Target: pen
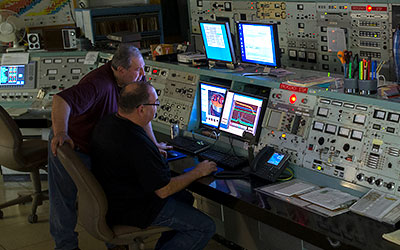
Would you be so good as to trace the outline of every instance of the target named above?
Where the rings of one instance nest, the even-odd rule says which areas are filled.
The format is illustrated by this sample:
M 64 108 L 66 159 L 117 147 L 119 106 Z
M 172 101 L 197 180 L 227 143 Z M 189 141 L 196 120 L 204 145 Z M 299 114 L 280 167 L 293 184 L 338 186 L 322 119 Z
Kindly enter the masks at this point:
M 371 59 L 369 58 L 367 62 L 367 80 L 370 80 L 371 78 L 371 74 L 370 76 L 371 72 Z
M 351 74 L 352 70 L 352 62 L 350 62 L 349 65 L 349 72 L 348 76 L 351 80 L 352 76 L 352 72 Z
M 359 64 L 359 79 L 362 80 L 363 76 L 363 61 L 360 61 Z

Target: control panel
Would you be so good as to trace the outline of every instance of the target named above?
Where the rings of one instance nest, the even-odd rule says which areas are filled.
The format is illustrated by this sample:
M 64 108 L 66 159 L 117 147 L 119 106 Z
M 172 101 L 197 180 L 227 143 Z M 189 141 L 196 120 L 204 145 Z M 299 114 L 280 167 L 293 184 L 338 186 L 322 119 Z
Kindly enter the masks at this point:
M 287 153 L 291 156 L 290 161 L 295 164 L 298 165 L 302 163 L 306 146 L 306 141 L 314 111 L 314 107 L 316 103 L 316 97 L 314 96 L 301 93 L 294 93 L 289 91 L 278 89 L 272 89 L 271 92 L 265 117 L 263 122 L 260 142 L 258 146 L 261 148 L 267 146 L 267 145 L 276 147 L 282 152 Z
M 157 92 L 160 101 L 160 105 L 157 112 L 157 116 L 153 122 L 157 122 L 168 125 L 175 123 L 177 123 L 181 129 L 186 129 L 189 122 L 198 82 L 199 76 L 195 74 L 180 71 L 149 66 L 145 66 L 145 73 L 148 80 L 151 81 Z
M 400 163 L 400 143 L 398 139 L 400 135 L 400 111 L 391 110 L 373 105 L 316 96 L 304 93 L 299 93 L 281 89 L 271 89 L 268 105 L 262 126 L 261 137 L 255 151 L 261 150 L 264 146 L 271 146 L 280 151 L 290 155 L 290 162 L 294 164 L 311 170 L 317 173 L 326 175 L 362 186 L 378 190 L 400 196 L 400 171 L 397 167 Z M 367 99 L 364 103 L 368 103 Z
M 336 40 L 332 32 L 339 30 L 346 43 L 346 49 L 352 51 L 353 55 L 358 54 L 360 59 L 371 57 L 372 60 L 387 60 L 380 73 L 385 75 L 386 79 L 394 79 L 394 70 L 390 68 L 393 64 L 392 42 L 393 44 L 392 32 L 397 27 L 397 23 L 392 23 L 392 3 L 382 3 L 382 1 L 363 3 L 329 2 L 311 1 L 275 1 L 227 1 L 189 0 L 191 29 L 193 38 L 196 42 L 196 50 L 204 50 L 200 35 L 199 20 L 216 20 L 229 22 L 234 41 L 237 40 L 235 21 L 252 21 L 278 24 L 279 44 L 281 51 L 282 65 L 293 67 L 339 73 L 343 73 L 343 67 L 337 56 L 337 50 L 333 44 Z M 237 55 L 241 54 L 237 50 Z
M 350 181 L 353 180 L 356 170 L 362 163 L 362 151 L 366 133 L 365 126 L 369 123 L 370 109 L 367 105 L 360 105 L 353 103 L 323 98 L 319 98 L 310 130 L 303 166 L 310 169 L 332 176 Z
M 36 58 L 32 58 L 38 61 L 37 80 L 38 84 L 37 85 L 38 88 L 43 88 L 53 92 L 57 92 L 70 87 L 78 83 L 83 76 L 92 70 L 96 68 L 96 65 L 88 65 L 84 64 L 85 60 L 85 55 L 79 56 L 43 56 Z

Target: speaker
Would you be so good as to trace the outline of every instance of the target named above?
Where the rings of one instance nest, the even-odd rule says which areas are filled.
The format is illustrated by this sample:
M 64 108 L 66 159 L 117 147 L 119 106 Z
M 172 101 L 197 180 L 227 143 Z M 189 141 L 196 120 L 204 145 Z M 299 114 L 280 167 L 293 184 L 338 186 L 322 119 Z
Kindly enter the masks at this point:
M 31 50 L 36 50 L 41 48 L 40 43 L 40 38 L 38 33 L 28 33 L 27 35 L 28 45 L 28 49 Z

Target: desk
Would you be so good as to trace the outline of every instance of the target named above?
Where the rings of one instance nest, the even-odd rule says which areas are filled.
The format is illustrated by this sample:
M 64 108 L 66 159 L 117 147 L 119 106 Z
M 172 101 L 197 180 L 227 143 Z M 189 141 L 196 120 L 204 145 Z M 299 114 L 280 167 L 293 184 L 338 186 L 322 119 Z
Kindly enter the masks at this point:
M 189 186 L 189 190 L 221 205 L 221 218 L 215 218 L 218 220 L 222 219 L 224 227 L 220 233 L 227 239 L 249 249 L 288 249 L 292 250 L 299 249 L 344 249 L 349 250 L 353 249 L 388 250 L 400 248 L 399 246 L 382 239 L 382 233 L 392 232 L 395 228 L 391 225 L 349 212 L 335 217 L 325 217 L 305 209 L 268 195 L 256 193 L 253 188 L 260 185 L 253 180 L 216 180 L 212 177 L 205 177 L 195 182 Z M 182 173 L 186 167 L 194 166 L 197 162 L 196 158 L 189 157 L 169 163 L 173 174 Z M 336 244 L 336 240 L 341 242 L 339 247 L 335 248 L 328 242 L 328 237 Z M 309 243 L 315 246 L 303 247 Z

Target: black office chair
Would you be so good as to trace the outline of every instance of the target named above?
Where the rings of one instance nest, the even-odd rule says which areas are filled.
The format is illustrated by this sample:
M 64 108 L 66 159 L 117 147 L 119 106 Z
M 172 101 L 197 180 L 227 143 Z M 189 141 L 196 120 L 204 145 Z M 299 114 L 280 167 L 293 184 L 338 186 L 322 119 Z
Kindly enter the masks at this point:
M 32 193 L 25 194 L 19 193 L 17 198 L 7 202 L 0 204 L 0 209 L 14 205 L 19 204 L 23 204 L 33 200 L 32 205 L 32 211 L 27 220 L 31 223 L 36 223 L 38 219 L 36 212 L 38 206 L 42 204 L 42 201 L 48 199 L 48 195 L 47 191 L 42 191 L 39 172 L 39 169 L 46 169 L 47 161 L 47 141 L 38 139 L 23 140 L 22 135 L 17 125 L 4 108 L 0 106 L 0 165 L 1 165 L 7 168 L 21 172 L 29 172 L 34 189 Z M 3 218 L 3 212 L 0 210 L 0 218 Z

